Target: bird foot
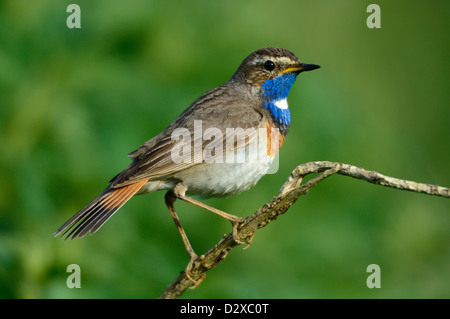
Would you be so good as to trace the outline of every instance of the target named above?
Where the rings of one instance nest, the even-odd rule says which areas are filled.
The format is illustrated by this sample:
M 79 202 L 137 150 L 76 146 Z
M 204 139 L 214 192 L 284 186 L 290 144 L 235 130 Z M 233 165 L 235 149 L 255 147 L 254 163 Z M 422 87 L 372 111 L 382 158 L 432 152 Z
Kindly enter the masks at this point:
M 192 269 L 194 266 L 194 264 L 198 257 L 196 253 L 190 255 L 190 260 L 184 272 L 185 272 L 186 277 L 192 282 L 192 286 L 188 287 L 191 289 L 194 289 L 200 285 L 202 281 L 206 278 L 206 274 L 204 274 L 198 279 L 197 280 L 193 279 L 192 274 Z
M 229 221 L 232 223 L 232 232 L 233 240 L 234 240 L 236 244 L 240 245 L 245 244 L 245 241 L 242 241 L 239 237 L 238 232 L 238 228 L 241 223 L 246 219 L 235 216 L 232 217 L 236 217 L 232 220 Z
M 249 248 L 251 246 L 253 239 L 254 235 L 254 231 L 248 238 L 246 241 L 246 245 L 243 249 L 245 250 Z

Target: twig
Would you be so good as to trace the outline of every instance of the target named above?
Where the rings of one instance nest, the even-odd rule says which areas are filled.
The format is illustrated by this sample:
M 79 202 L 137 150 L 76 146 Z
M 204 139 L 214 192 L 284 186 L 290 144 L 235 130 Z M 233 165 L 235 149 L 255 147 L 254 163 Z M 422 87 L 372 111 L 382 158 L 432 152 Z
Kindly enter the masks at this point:
M 320 161 L 301 164 L 295 168 L 282 187 L 278 195 L 274 197 L 271 201 L 260 208 L 242 222 L 238 229 L 238 236 L 241 241 L 246 241 L 250 245 L 255 231 L 260 228 L 264 227 L 269 223 L 277 218 L 280 214 L 284 214 L 296 201 L 300 196 L 306 194 L 311 188 L 324 179 L 336 173 L 347 176 L 363 180 L 371 183 L 394 188 L 450 198 L 450 189 L 436 185 L 424 184 L 390 177 L 373 171 L 369 171 L 352 165 L 333 162 Z M 217 244 L 204 254 L 198 257 L 194 262 L 189 277 L 184 271 L 169 285 L 166 288 L 159 298 L 162 299 L 174 299 L 180 297 L 185 290 L 193 285 L 194 287 L 198 286 L 205 277 L 207 271 L 213 268 L 225 258 L 231 249 L 238 245 L 233 239 L 231 233 L 224 236 Z M 320 173 L 303 184 L 301 184 L 303 177 L 315 173 Z

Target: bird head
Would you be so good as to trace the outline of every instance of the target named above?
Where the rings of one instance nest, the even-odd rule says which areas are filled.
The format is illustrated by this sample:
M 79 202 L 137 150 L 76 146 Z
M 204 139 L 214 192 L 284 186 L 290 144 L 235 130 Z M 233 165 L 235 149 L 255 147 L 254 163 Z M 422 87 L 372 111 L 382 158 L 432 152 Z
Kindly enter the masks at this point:
M 274 79 L 278 77 L 282 77 L 287 75 L 295 81 L 295 78 L 300 72 L 313 70 L 319 68 L 318 65 L 302 63 L 293 53 L 283 48 L 271 47 L 266 47 L 258 50 L 249 55 L 241 64 L 236 72 L 231 79 L 237 81 L 242 82 L 259 87 L 268 80 Z

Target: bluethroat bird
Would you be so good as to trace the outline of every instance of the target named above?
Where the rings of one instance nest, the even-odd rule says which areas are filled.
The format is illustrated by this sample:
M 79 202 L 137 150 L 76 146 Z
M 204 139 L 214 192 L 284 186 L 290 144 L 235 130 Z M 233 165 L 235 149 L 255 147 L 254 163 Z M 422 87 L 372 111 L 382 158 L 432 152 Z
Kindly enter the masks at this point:
M 293 53 L 285 49 L 273 47 L 265 47 L 254 52 L 245 58 L 233 76 L 225 83 L 204 94 L 193 103 L 162 132 L 128 155 L 133 159 L 127 168 L 110 180 L 109 185 L 101 194 L 60 227 L 55 233 L 70 239 L 94 233 L 120 208 L 134 195 L 163 190 L 167 191 L 165 201 L 178 229 L 190 258 L 190 264 L 197 257 L 182 227 L 174 207 L 175 200 L 180 199 L 210 211 L 230 221 L 233 227 L 233 236 L 236 242 L 241 243 L 237 235 L 238 226 L 243 219 L 206 205 L 187 195 L 197 195 L 208 198 L 230 196 L 246 190 L 255 185 L 268 169 L 283 142 L 291 123 L 291 117 L 287 102 L 288 94 L 299 73 L 319 68 L 318 65 L 301 63 Z M 240 153 L 248 157 L 238 161 L 234 155 Z M 180 151 L 184 155 L 179 158 Z

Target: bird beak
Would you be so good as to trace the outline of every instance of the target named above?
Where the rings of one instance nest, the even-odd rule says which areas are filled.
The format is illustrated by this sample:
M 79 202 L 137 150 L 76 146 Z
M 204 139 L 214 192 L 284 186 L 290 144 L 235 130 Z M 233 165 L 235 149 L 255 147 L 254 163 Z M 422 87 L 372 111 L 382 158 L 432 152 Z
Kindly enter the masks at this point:
M 284 70 L 281 72 L 279 73 L 296 73 L 298 74 L 304 71 L 310 71 L 321 67 L 318 65 L 312 64 L 300 63 L 294 67 L 288 68 Z
M 314 70 L 320 68 L 320 66 L 318 65 L 312 64 L 300 63 L 298 69 L 299 67 L 299 71 L 297 72 L 309 71 Z

